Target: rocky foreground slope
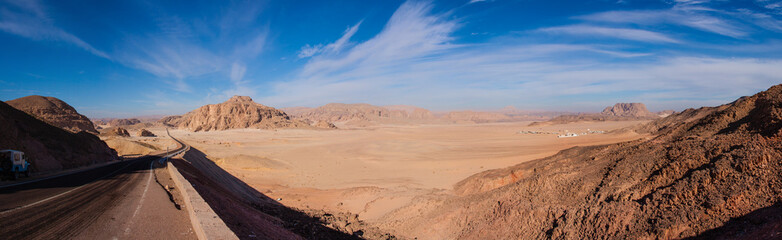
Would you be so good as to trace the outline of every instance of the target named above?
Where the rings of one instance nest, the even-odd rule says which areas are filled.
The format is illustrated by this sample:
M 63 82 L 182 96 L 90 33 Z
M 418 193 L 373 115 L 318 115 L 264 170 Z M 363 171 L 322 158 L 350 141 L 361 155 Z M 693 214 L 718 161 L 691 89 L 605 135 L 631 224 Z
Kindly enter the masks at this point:
M 101 162 L 116 160 L 118 154 L 95 135 L 83 131 L 73 133 L 51 125 L 38 119 L 3 102 L 0 102 L 0 136 L 0 149 L 11 149 L 24 151 L 32 165 L 34 172 L 53 171 L 83 166 Z
M 271 129 L 284 128 L 306 128 L 311 126 L 301 121 L 291 119 L 286 113 L 277 109 L 259 104 L 253 101 L 250 97 L 242 96 L 235 96 L 227 101 L 219 104 L 206 105 L 180 116 L 171 116 L 161 119 L 159 123 L 172 127 L 187 129 L 194 131 L 207 131 L 243 128 Z
M 395 234 L 410 237 L 477 239 L 619 239 L 726 238 L 771 239 L 780 237 L 782 232 L 782 84 L 722 106 L 687 110 L 639 127 L 637 131 L 652 133 L 656 137 L 611 145 L 570 148 L 550 157 L 477 174 L 455 185 L 458 197 L 434 196 L 417 199 L 414 204 L 400 209 L 388 216 L 384 228 L 399 230 Z
M 34 95 L 23 97 L 5 102 L 11 106 L 54 126 L 73 132 L 84 131 L 95 134 L 99 134 L 92 122 L 85 116 L 80 114 L 71 106 L 59 99 L 52 97 L 47 97 Z

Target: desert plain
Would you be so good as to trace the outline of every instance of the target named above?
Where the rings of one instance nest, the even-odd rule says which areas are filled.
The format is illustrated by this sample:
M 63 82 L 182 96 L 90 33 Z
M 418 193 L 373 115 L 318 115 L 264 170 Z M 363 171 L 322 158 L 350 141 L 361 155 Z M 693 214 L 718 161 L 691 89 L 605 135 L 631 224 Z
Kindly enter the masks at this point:
M 170 129 L 171 134 L 205 153 L 210 160 L 264 194 L 286 205 L 302 209 L 311 209 L 358 214 L 359 219 L 372 223 L 394 220 L 386 215 L 397 209 L 407 206 L 414 198 L 429 195 L 453 195 L 454 184 L 472 175 L 483 171 L 511 166 L 524 162 L 549 156 L 570 147 L 607 144 L 648 137 L 631 131 L 620 131 L 623 128 L 640 124 L 647 121 L 607 121 L 603 122 L 583 122 L 529 127 L 530 122 L 467 124 L 378 125 L 367 127 L 347 127 L 331 130 L 309 129 L 236 129 L 220 131 L 197 132 Z M 165 136 L 165 128 L 149 128 L 158 136 Z M 557 137 L 567 132 L 580 134 L 587 133 L 576 137 Z M 114 148 L 129 148 L 119 143 L 108 142 Z M 145 140 L 158 143 L 158 147 L 163 147 L 167 142 L 160 140 Z

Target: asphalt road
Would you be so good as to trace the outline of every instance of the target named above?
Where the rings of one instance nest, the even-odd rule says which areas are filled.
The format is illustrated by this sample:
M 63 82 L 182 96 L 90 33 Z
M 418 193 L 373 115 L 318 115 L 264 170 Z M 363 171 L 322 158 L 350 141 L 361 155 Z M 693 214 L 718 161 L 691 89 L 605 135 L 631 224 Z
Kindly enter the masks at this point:
M 86 171 L 21 185 L 0 188 L 0 239 L 195 239 L 187 211 L 177 209 L 170 200 L 165 190 L 156 183 L 152 169 L 153 163 L 160 157 L 148 156 L 96 168 Z

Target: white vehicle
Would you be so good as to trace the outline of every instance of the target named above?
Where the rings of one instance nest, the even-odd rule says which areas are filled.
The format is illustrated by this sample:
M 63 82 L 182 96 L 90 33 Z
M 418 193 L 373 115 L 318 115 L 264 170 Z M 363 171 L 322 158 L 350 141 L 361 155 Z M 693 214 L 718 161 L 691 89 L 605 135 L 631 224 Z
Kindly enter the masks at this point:
M 20 173 L 24 174 L 25 176 L 29 177 L 29 168 L 30 164 L 24 154 L 24 152 L 13 150 L 0 150 L 0 173 L 6 174 L 12 177 L 14 180 L 18 178 Z

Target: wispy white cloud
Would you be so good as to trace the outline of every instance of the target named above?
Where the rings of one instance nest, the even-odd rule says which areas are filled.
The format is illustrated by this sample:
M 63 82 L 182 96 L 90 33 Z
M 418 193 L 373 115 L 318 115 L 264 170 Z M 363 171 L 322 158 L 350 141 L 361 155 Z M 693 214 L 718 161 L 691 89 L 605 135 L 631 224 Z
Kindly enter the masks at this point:
M 317 54 L 330 54 L 339 53 L 341 50 L 349 45 L 349 40 L 357 31 L 362 22 L 361 21 L 353 26 L 346 29 L 342 37 L 332 43 L 328 44 L 324 46 L 320 44 L 314 46 L 306 45 L 301 49 L 298 55 L 299 58 L 306 58 L 311 57 Z
M 215 74 L 225 76 L 224 81 L 231 82 L 224 90 L 237 92 L 237 89 L 245 89 L 246 82 L 247 62 L 254 60 L 264 51 L 268 37 L 268 27 L 257 27 L 254 22 L 262 8 L 259 4 L 245 4 L 228 7 L 224 15 L 207 23 L 200 22 L 183 21 L 178 17 L 156 8 L 153 19 L 157 19 L 157 28 L 135 36 L 126 36 L 114 52 L 118 61 L 123 64 L 153 74 L 171 86 L 174 90 L 188 92 L 194 89 L 189 85 L 192 79 L 211 74 Z M 198 28 L 213 28 L 202 31 Z
M 89 52 L 99 57 L 110 59 L 109 55 L 104 52 L 97 49 L 80 38 L 56 26 L 53 20 L 48 17 L 45 7 L 37 1 L 33 0 L 11 0 L 3 2 L 6 4 L 0 3 L 0 30 L 37 41 L 53 41 L 66 42 Z
M 407 2 L 397 10 L 381 32 L 369 40 L 357 43 L 336 55 L 314 55 L 294 79 L 273 84 L 274 94 L 259 101 L 276 106 L 315 106 L 330 102 L 366 102 L 374 104 L 417 104 L 433 108 L 497 107 L 511 103 L 519 106 L 564 108 L 571 107 L 597 107 L 617 101 L 642 101 L 654 106 L 672 106 L 672 102 L 702 105 L 723 102 L 741 94 L 750 94 L 777 82 L 782 70 L 777 67 L 782 61 L 777 59 L 726 58 L 710 57 L 690 58 L 673 55 L 659 56 L 638 61 L 631 59 L 655 55 L 637 51 L 624 51 L 622 45 L 546 44 L 502 41 L 471 45 L 455 45 L 453 35 L 460 24 L 447 16 L 431 13 L 431 5 Z M 638 41 L 667 43 L 680 41 L 666 35 L 644 30 L 574 25 L 521 33 L 532 34 L 551 32 L 580 35 L 594 34 Z M 608 99 L 626 92 L 640 92 L 629 99 Z M 576 105 L 570 100 L 575 97 L 585 100 Z
M 748 30 L 739 23 L 734 22 L 721 18 L 709 15 L 715 11 L 707 8 L 688 6 L 684 6 L 676 6 L 670 9 L 660 10 L 609 11 L 577 17 L 579 19 L 595 22 L 618 23 L 626 23 L 649 26 L 649 25 L 670 24 L 688 27 L 725 36 L 736 38 L 740 38 L 745 37 L 749 34 Z
M 543 28 L 536 30 L 539 32 L 561 34 L 595 36 L 624 39 L 645 42 L 664 43 L 678 43 L 679 41 L 661 33 L 637 29 L 604 27 L 585 25 L 572 25 L 568 26 L 564 26 Z
M 336 55 L 315 55 L 308 61 L 299 77 L 308 78 L 320 75 L 334 74 L 347 68 L 373 68 L 405 61 L 415 61 L 416 58 L 439 52 L 456 47 L 449 42 L 452 38 L 450 35 L 459 23 L 452 21 L 447 21 L 444 15 L 430 15 L 431 4 L 424 2 L 406 2 L 399 7 L 379 34 L 371 39 L 356 45 L 341 54 Z
M 243 79 L 246 72 L 246 66 L 243 64 L 238 62 L 234 62 L 232 65 L 231 69 L 230 76 L 231 81 L 235 82 L 239 82 Z

